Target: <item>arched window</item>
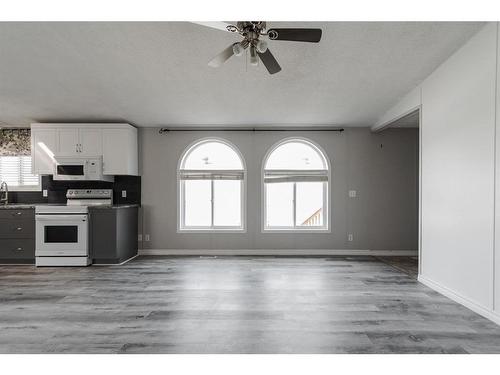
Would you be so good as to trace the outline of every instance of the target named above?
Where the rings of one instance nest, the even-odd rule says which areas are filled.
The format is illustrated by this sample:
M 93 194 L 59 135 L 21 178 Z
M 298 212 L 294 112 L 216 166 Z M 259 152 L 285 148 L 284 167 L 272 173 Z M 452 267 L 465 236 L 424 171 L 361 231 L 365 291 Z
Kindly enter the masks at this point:
M 179 230 L 244 230 L 244 191 L 245 169 L 242 158 L 236 148 L 224 140 L 210 138 L 199 141 L 186 150 L 180 160 L 178 173 L 179 185 Z
M 264 219 L 263 230 L 301 230 L 309 231 L 328 230 L 328 194 L 329 172 L 328 162 L 324 154 L 316 145 L 305 139 L 294 138 L 285 140 L 273 147 L 264 161 L 263 172 L 264 193 L 263 215 Z

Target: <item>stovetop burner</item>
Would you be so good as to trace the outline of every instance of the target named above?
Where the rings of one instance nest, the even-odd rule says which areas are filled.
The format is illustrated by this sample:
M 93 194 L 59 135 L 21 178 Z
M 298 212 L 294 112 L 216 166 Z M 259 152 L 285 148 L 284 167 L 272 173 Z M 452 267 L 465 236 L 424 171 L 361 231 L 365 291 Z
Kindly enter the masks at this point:
M 67 202 L 66 204 L 54 204 L 35 206 L 35 213 L 40 214 L 52 214 L 65 213 L 69 214 L 88 213 L 88 207 L 91 206 L 112 205 L 113 201 L 113 189 L 68 189 L 66 194 Z

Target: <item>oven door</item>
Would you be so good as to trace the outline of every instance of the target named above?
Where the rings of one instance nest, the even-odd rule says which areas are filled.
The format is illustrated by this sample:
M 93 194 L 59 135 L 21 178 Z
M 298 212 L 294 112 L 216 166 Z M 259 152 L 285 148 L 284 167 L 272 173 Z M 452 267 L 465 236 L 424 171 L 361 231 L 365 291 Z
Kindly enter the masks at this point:
M 88 215 L 82 214 L 36 214 L 36 247 L 35 256 L 88 256 Z
M 55 166 L 54 177 L 53 175 L 54 180 L 87 180 L 87 163 L 82 161 L 78 162 L 74 162 L 58 163 Z

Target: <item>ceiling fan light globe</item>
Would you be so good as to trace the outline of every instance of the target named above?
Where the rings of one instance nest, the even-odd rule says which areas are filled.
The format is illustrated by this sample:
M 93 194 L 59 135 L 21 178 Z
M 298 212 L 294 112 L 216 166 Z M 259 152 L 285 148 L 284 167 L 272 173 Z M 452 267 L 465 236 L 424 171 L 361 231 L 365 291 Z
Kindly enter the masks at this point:
M 236 43 L 234 44 L 233 45 L 233 52 L 235 56 L 241 56 L 243 53 L 244 49 L 241 45 L 240 43 Z
M 263 53 L 267 50 L 268 46 L 267 47 L 267 42 L 263 41 L 264 40 L 259 40 L 256 45 L 256 48 L 259 53 Z
M 258 65 L 258 58 L 256 49 L 257 48 L 252 45 L 250 48 L 250 64 L 255 66 Z

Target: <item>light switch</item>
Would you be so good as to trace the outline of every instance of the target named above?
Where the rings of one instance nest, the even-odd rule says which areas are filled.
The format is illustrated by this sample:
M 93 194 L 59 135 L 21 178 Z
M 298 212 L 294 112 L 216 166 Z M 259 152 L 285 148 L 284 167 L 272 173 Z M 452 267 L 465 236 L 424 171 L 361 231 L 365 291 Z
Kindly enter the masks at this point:
M 121 193 L 122 198 L 126 198 L 127 196 L 127 191 L 126 190 L 122 190 Z
M 353 234 L 348 234 L 348 241 L 351 242 L 353 241 Z
M 355 190 L 349 190 L 349 197 L 351 198 L 355 198 L 357 195 L 357 191 Z
M 150 240 L 150 235 L 149 234 L 145 234 L 145 236 L 144 237 L 146 242 L 149 242 Z
M 42 192 L 43 197 L 48 197 L 48 190 L 44 189 Z

